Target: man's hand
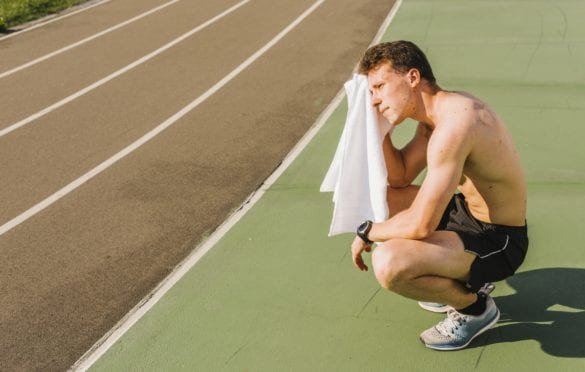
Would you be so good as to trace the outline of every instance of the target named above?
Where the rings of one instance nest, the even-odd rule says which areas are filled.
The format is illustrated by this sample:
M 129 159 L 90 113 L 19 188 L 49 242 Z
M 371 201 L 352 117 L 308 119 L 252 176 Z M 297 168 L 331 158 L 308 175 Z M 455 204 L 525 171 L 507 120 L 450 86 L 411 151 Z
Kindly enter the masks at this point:
M 351 246 L 352 257 L 354 264 L 359 270 L 363 271 L 367 271 L 368 269 L 363 260 L 361 255 L 363 251 L 370 252 L 371 250 L 371 245 L 366 244 L 359 236 L 356 236 Z

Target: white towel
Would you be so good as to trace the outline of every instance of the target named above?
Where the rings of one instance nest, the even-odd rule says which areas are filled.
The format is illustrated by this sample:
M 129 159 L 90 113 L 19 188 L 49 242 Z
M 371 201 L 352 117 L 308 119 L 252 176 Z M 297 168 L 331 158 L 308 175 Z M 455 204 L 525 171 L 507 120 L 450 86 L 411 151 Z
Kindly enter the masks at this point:
M 348 110 L 345 126 L 331 165 L 320 188 L 320 192 L 333 192 L 334 211 L 330 228 L 329 236 L 350 232 L 355 232 L 358 225 L 367 219 L 377 222 L 385 221 L 388 217 L 387 192 L 387 170 L 383 154 L 382 143 L 384 138 L 393 128 L 376 110 L 371 104 L 371 97 L 366 76 L 354 74 L 353 78 L 346 82 L 344 86 L 348 101 Z

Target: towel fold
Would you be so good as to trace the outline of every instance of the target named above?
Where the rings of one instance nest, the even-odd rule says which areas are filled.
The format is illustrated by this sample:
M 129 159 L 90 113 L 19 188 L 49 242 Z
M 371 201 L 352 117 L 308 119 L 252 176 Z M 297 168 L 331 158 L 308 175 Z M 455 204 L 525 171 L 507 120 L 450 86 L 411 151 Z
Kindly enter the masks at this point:
M 353 78 L 345 83 L 344 87 L 346 92 L 348 103 L 348 110 L 344 129 L 332 162 L 320 188 L 320 192 L 333 192 L 334 211 L 330 228 L 329 236 L 350 232 L 355 232 L 358 225 L 367 219 L 377 222 L 385 221 L 388 217 L 387 192 L 387 172 L 382 147 L 384 136 L 391 132 L 393 128 L 384 118 L 380 116 L 372 105 L 367 79 L 364 75 L 354 74 Z

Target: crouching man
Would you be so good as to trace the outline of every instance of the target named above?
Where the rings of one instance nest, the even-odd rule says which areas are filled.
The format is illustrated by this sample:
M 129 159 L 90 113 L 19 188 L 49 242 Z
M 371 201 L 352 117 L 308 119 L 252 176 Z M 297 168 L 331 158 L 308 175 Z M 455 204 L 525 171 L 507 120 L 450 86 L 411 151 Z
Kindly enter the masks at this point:
M 372 266 L 381 287 L 418 301 L 427 310 L 447 313 L 447 318 L 419 336 L 427 347 L 440 350 L 454 350 L 464 348 L 477 336 L 495 324 L 499 318 L 499 311 L 490 295 L 490 283 L 513 275 L 524 259 L 528 245 L 526 221 L 526 185 L 518 153 L 503 122 L 487 104 L 468 93 L 443 90 L 438 86 L 425 54 L 414 44 L 406 40 L 377 44 L 367 50 L 360 63 L 360 73 L 367 75 L 373 105 L 384 118 L 396 126 L 409 117 L 418 122 L 415 135 L 405 147 L 399 150 L 393 144 L 390 136 L 386 136 L 383 147 L 388 173 L 388 201 L 391 218 L 381 223 L 366 221 L 359 226 L 351 247 L 353 260 L 357 268 L 363 271 L 368 270 L 361 253 L 370 251 L 373 242 L 379 242 L 372 255 Z M 410 184 L 426 166 L 427 174 L 420 188 Z

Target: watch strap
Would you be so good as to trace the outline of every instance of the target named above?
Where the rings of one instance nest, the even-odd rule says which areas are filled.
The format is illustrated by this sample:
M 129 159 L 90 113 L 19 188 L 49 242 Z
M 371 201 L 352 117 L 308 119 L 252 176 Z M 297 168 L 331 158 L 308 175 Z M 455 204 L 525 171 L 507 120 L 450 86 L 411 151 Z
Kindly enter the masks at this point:
M 372 244 L 373 242 L 368 237 L 370 231 L 373 225 L 373 222 L 369 220 L 365 220 L 362 224 L 361 223 L 357 229 L 357 235 L 367 244 Z

